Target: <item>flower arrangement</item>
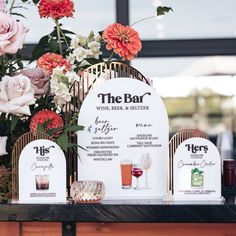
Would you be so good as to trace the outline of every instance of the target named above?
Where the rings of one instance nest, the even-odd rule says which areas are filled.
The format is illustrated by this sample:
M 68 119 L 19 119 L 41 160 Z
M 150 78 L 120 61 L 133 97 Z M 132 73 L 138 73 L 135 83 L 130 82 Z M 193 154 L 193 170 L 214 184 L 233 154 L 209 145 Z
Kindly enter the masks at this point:
M 91 65 L 96 63 L 103 62 L 109 63 L 114 60 L 128 61 L 135 57 L 140 51 L 142 47 L 141 41 L 138 33 L 131 27 L 116 23 L 110 25 L 104 30 L 95 35 L 93 31 L 86 37 L 64 29 L 59 20 L 65 17 L 72 17 L 75 11 L 73 0 L 32 0 L 36 7 L 41 18 L 51 18 L 55 24 L 53 31 L 49 34 L 41 38 L 38 43 L 34 48 L 30 62 L 36 61 L 36 68 L 24 66 L 20 52 L 22 48 L 27 33 L 29 29 L 20 22 L 21 14 L 16 12 L 20 7 L 16 5 L 14 0 L 10 3 L 10 7 L 8 8 L 5 0 L 0 0 L 0 157 L 1 173 L 7 173 L 7 178 L 9 178 L 10 156 L 12 148 L 17 138 L 26 132 L 44 132 L 52 136 L 55 141 L 60 145 L 65 152 L 72 146 L 69 141 L 68 136 L 69 131 L 77 131 L 84 128 L 77 125 L 74 117 L 70 124 L 65 124 L 64 120 L 65 114 L 63 108 L 64 105 L 71 100 L 70 88 L 74 81 L 80 81 L 79 72 Z M 157 15 L 162 15 L 171 10 L 171 8 L 161 6 L 157 8 Z M 106 61 L 103 57 L 102 48 L 103 47 L 110 51 L 111 55 Z M 21 0 L 24 3 L 30 0 Z M 5 199 L 3 195 L 1 199 Z

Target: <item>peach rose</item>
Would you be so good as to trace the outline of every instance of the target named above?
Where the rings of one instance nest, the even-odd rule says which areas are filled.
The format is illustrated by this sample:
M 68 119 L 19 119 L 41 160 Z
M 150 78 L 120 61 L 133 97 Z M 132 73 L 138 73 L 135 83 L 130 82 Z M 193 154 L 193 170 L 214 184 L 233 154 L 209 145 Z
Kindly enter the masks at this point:
M 22 114 L 31 115 L 30 111 L 29 106 L 35 103 L 34 94 L 33 89 L 32 89 L 30 80 L 28 77 L 21 75 L 11 77 L 9 76 L 4 76 L 0 84 L 0 112 L 16 114 L 17 115 Z
M 23 43 L 25 39 L 26 34 L 28 30 L 22 23 L 18 21 L 8 14 L 1 12 L 0 13 L 0 56 L 7 53 L 11 54 L 15 54 L 17 51 L 23 47 Z

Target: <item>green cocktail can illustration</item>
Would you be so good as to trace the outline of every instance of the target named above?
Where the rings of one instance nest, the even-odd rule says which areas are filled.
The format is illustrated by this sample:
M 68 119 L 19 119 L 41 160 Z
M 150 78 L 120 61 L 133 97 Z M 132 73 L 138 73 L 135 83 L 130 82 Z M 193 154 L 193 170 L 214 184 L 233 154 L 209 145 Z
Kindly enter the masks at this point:
M 194 188 L 203 188 L 204 184 L 204 172 L 197 168 L 195 168 L 191 170 L 191 187 Z

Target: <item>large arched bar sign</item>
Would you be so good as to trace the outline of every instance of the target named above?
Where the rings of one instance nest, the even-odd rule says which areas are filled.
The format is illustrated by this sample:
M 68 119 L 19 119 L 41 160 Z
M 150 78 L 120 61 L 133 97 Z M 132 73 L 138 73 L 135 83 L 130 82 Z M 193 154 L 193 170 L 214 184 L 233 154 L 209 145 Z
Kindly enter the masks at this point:
M 83 131 L 78 131 L 78 144 L 85 149 L 79 149 L 78 174 L 78 180 L 99 180 L 105 182 L 106 191 L 106 195 L 105 199 L 149 199 L 164 197 L 167 193 L 168 159 L 168 138 L 169 134 L 168 119 L 167 113 L 163 102 L 161 98 L 152 87 L 140 81 L 128 78 L 116 78 L 105 82 L 91 89 L 84 100 L 80 110 L 78 122 L 85 127 Z

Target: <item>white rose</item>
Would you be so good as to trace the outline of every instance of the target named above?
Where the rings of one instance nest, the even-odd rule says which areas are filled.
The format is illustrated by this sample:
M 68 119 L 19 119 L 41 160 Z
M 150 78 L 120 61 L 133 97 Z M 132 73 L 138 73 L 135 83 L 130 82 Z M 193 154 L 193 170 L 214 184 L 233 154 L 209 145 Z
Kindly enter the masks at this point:
M 31 86 L 31 83 L 29 78 L 25 76 L 21 75 L 11 77 L 9 76 L 4 76 L 0 84 L 0 112 L 16 114 L 16 115 L 21 114 L 31 115 L 30 111 L 29 106 L 35 103 L 34 94 L 34 92 Z

